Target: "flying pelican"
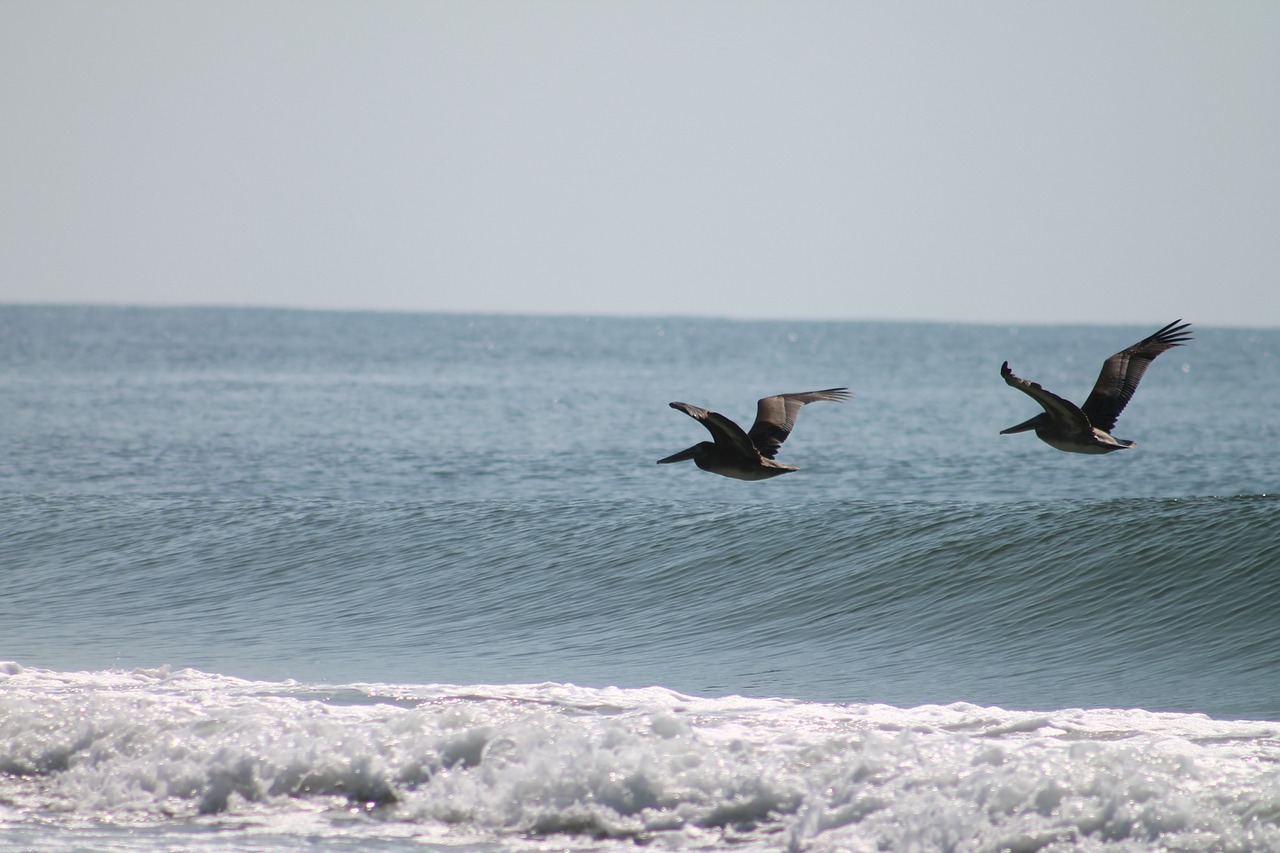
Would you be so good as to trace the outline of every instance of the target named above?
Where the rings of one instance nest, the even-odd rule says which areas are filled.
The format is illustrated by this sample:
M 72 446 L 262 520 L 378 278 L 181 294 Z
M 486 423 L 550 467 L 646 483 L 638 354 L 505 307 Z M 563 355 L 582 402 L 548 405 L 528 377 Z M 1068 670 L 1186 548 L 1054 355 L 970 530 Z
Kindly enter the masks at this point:
M 683 412 L 703 424 L 712 435 L 714 442 L 705 441 L 658 461 L 658 465 L 692 459 L 700 469 L 728 477 L 743 480 L 762 480 L 800 469 L 772 461 L 774 457 L 792 430 L 801 406 L 818 401 L 843 402 L 852 396 L 845 387 L 824 390 L 776 395 L 758 400 L 756 419 L 749 431 L 744 432 L 736 423 L 721 414 L 682 402 L 671 402 L 670 407 Z
M 1033 430 L 1042 441 L 1061 451 L 1091 454 L 1102 454 L 1135 446 L 1136 442 L 1113 437 L 1110 433 L 1150 364 L 1158 355 L 1191 339 L 1190 324 L 1178 320 L 1106 360 L 1092 391 L 1082 406 L 1078 407 L 1035 383 L 1018 377 L 1011 372 L 1007 361 L 1001 366 L 1001 374 L 1007 384 L 1032 397 L 1044 408 L 1043 412 L 1020 424 L 1000 431 L 1002 435 Z

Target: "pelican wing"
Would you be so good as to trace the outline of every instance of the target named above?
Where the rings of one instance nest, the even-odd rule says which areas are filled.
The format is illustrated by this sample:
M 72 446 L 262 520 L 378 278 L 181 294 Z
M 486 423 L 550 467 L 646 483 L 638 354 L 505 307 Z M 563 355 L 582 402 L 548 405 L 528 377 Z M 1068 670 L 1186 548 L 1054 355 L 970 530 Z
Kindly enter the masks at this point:
M 757 416 L 747 436 L 762 457 L 773 459 L 793 428 L 800 409 L 806 404 L 819 401 L 843 402 L 851 396 L 846 388 L 834 388 L 824 390 L 776 395 L 759 399 L 757 406 Z
M 1106 359 L 1092 391 L 1081 407 L 1093 425 L 1109 433 L 1136 390 L 1149 365 L 1158 355 L 1191 339 L 1190 324 L 1179 320 L 1166 326 L 1134 345 Z
M 720 446 L 726 447 L 747 458 L 756 458 L 758 453 L 750 438 L 735 422 L 716 412 L 681 402 L 670 402 L 670 407 L 683 412 L 703 424 L 711 434 L 715 443 Z
M 1091 431 L 1092 424 L 1084 412 L 1069 401 L 1045 389 L 1039 384 L 1019 377 L 1013 374 L 1007 361 L 1002 364 L 1001 374 L 1008 385 L 1021 391 L 1036 400 L 1054 420 L 1064 425 L 1069 425 L 1073 430 L 1087 433 Z

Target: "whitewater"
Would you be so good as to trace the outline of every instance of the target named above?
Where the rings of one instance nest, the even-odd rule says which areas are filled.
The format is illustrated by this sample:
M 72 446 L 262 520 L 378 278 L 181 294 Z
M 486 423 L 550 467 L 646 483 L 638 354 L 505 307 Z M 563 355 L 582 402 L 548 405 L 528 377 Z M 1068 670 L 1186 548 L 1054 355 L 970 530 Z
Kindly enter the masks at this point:
M 139 834 L 153 847 L 291 849 L 302 840 L 313 849 L 407 849 L 409 842 L 468 849 L 626 849 L 638 842 L 666 849 L 733 847 L 792 850 L 1260 850 L 1280 847 L 1280 726 L 1213 720 L 1203 716 L 1124 711 L 1016 712 L 964 704 L 903 709 L 878 705 L 831 705 L 779 699 L 695 698 L 660 689 L 588 689 L 556 684 L 487 686 L 317 685 L 252 682 L 186 670 L 64 674 L 7 665 L 5 675 L 4 756 L 0 789 L 8 821 L 3 849 L 136 849 Z M 56 846 L 44 841 L 52 823 L 65 824 Z M 16 813 L 43 814 L 42 821 L 11 821 Z

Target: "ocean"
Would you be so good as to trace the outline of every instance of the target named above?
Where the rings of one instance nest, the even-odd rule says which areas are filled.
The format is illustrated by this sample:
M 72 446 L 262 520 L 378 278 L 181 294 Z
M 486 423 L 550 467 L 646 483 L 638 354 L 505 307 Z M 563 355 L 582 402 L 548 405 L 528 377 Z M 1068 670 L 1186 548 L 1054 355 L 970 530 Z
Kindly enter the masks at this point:
M 1280 330 L 1194 328 L 1195 340 L 1156 359 L 1114 432 L 1138 447 L 1100 457 L 1057 452 L 1029 434 L 998 435 L 1039 408 L 1000 379 L 1000 364 L 1080 403 L 1107 357 L 1178 317 L 1153 314 L 1147 326 L 1027 326 L 388 314 L 251 309 L 0 306 L 0 851 L 620 851 L 637 849 L 784 851 L 1280 851 Z M 847 385 L 851 401 L 806 405 L 777 460 L 802 470 L 760 483 L 654 462 L 709 436 L 668 402 L 692 402 L 749 426 L 758 396 Z

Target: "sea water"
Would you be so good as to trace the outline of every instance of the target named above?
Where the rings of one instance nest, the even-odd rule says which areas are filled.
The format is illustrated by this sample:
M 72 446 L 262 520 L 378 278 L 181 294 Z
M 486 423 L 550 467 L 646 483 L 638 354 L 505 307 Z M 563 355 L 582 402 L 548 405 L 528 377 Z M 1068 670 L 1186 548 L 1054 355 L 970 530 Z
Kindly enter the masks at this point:
M 1139 446 L 1101 458 L 1059 453 L 1029 434 L 997 435 L 1039 408 L 999 378 L 1000 363 L 1079 403 L 1106 357 L 1177 317 L 1153 316 L 1149 328 L 410 315 L 216 309 L 0 308 L 0 809 L 0 850 L 618 850 L 632 848 L 803 850 L 1280 850 L 1280 331 L 1196 328 L 1194 342 L 1158 357 L 1114 432 Z M 708 437 L 702 426 L 666 405 L 680 399 L 750 424 L 757 396 L 845 385 L 852 401 L 807 405 L 777 458 L 800 472 L 747 484 L 656 460 Z

